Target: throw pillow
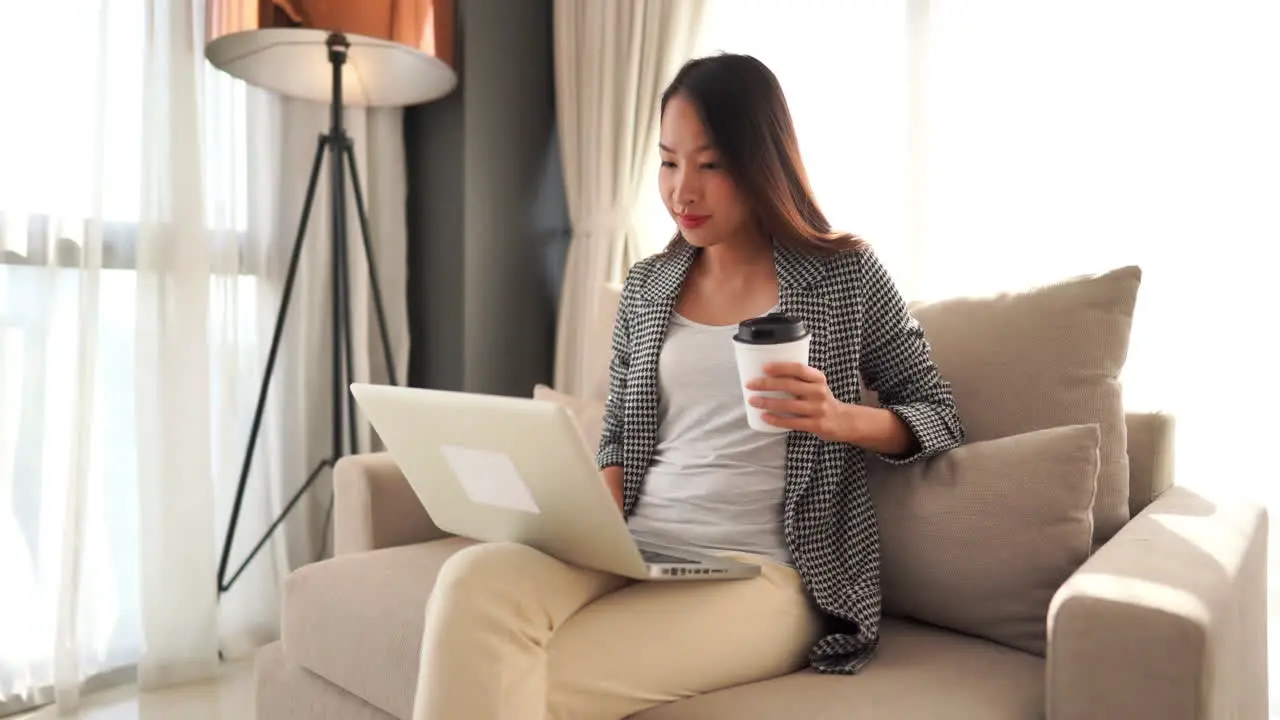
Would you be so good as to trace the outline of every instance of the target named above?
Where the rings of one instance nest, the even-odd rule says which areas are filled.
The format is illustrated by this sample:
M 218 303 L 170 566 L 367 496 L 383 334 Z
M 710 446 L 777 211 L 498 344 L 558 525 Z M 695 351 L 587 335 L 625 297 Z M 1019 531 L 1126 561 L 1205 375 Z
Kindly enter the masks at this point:
M 604 402 L 591 399 L 580 398 L 563 393 L 542 384 L 536 384 L 534 390 L 533 399 L 553 402 L 563 406 L 571 412 L 578 426 L 588 450 L 594 456 L 597 450 L 603 429 L 604 413 Z
M 1047 429 L 995 440 L 967 444 L 924 462 L 900 466 L 888 464 L 868 452 L 868 482 L 879 525 L 883 611 L 966 633 L 1039 655 L 1045 654 L 1048 607 L 1055 592 L 1089 556 L 1093 526 L 1091 518 L 1099 469 L 1100 428 L 1092 424 Z
M 1142 273 L 1138 267 L 1125 267 L 1098 275 L 1074 277 L 1043 287 L 982 298 L 961 298 L 911 306 L 912 312 L 924 330 L 941 373 L 951 384 L 969 441 L 982 441 L 1071 424 L 1098 424 L 1101 435 L 1097 501 L 1094 508 L 1094 541 L 1100 546 L 1129 520 L 1128 488 L 1129 476 L 1125 417 L 1119 376 L 1127 358 L 1133 314 Z

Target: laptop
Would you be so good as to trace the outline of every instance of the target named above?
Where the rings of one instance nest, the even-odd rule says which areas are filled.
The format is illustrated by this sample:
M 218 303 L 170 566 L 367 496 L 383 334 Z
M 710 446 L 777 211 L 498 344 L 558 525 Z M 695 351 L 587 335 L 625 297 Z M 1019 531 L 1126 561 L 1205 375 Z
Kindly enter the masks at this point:
M 351 392 L 435 524 L 451 534 L 488 542 L 515 542 L 531 546 L 570 564 L 645 581 L 687 581 L 752 578 L 761 572 L 757 565 L 694 550 L 638 541 L 632 536 L 596 466 L 593 451 L 585 446 L 574 417 L 567 409 L 555 403 L 528 398 L 354 383 Z

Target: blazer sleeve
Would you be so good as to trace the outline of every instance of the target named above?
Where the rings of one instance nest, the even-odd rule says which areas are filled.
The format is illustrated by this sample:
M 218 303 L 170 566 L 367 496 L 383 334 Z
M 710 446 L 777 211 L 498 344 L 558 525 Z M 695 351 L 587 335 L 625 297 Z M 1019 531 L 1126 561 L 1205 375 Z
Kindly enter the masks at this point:
M 625 427 L 624 401 L 630 358 L 630 320 L 632 300 L 638 280 L 635 265 L 627 274 L 620 296 L 612 334 L 609 373 L 609 388 L 605 405 L 601 436 L 596 458 L 598 468 L 602 470 L 608 466 L 624 466 L 624 449 L 623 442 Z
M 880 456 L 888 463 L 903 464 L 928 458 L 957 446 L 964 441 L 964 431 L 949 383 L 940 374 L 921 326 L 910 314 L 901 293 L 872 250 L 865 248 L 858 252 L 862 293 L 862 351 L 860 355 L 860 370 L 868 386 L 877 392 L 881 406 L 895 413 L 906 423 L 918 442 L 918 450 L 910 455 Z

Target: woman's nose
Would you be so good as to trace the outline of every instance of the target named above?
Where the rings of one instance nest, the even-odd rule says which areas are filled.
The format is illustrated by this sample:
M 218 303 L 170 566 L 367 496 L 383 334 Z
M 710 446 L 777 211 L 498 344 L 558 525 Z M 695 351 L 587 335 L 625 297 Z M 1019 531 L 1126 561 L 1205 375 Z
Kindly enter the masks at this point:
M 695 173 L 688 173 L 681 171 L 678 175 L 676 182 L 673 187 L 673 194 L 672 199 L 675 204 L 683 208 L 687 208 L 692 205 L 696 204 L 699 197 L 699 190 Z

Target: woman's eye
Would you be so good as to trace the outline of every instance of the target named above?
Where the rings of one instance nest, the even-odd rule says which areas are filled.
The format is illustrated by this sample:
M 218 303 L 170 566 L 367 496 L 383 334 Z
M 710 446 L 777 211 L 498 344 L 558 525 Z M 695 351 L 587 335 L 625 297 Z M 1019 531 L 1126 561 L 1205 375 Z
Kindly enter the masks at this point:
M 703 163 L 701 167 L 708 170 L 713 170 L 720 169 L 720 164 L 716 162 L 710 162 L 706 163 Z
M 661 167 L 668 168 L 675 167 L 675 163 L 670 161 L 665 161 L 665 160 L 661 162 Z

